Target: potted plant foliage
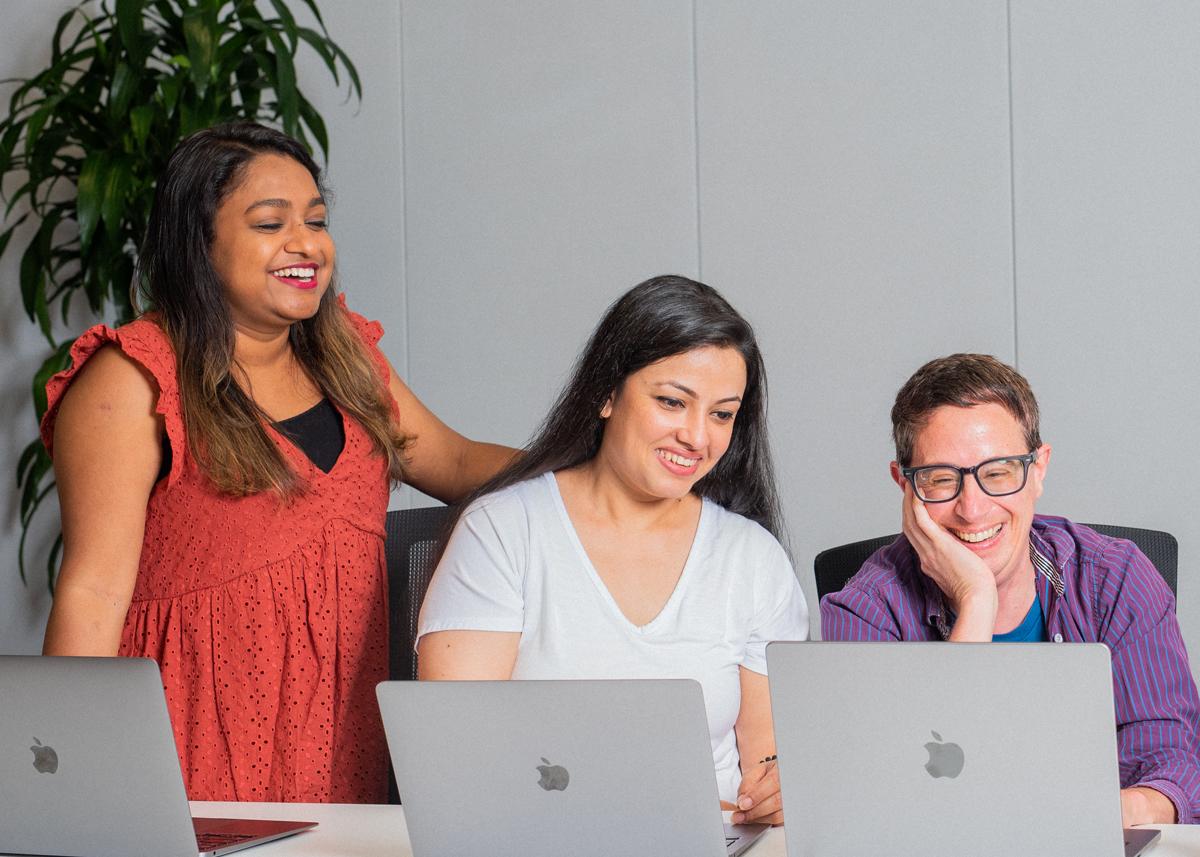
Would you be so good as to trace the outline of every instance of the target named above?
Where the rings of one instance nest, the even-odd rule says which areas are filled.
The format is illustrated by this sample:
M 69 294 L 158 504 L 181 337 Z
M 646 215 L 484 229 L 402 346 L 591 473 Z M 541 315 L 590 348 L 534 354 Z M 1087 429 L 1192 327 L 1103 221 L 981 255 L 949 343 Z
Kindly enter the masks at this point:
M 45 381 L 66 365 L 72 337 L 58 341 L 51 329 L 55 314 L 66 322 L 72 306 L 85 299 L 92 315 L 122 323 L 132 318 L 131 287 L 137 248 L 146 228 L 156 180 L 177 142 L 194 131 L 225 120 L 250 119 L 271 123 L 328 154 L 328 136 L 321 116 L 297 86 L 294 56 L 304 48 L 315 52 L 340 86 L 344 73 L 351 94 L 361 99 L 361 86 L 355 66 L 327 33 L 315 0 L 296 0 L 315 17 L 317 29 L 300 25 L 284 0 L 270 0 L 271 14 L 265 14 L 254 0 L 105 0 L 101 4 L 85 3 L 61 16 L 52 38 L 51 62 L 41 73 L 19 83 L 0 126 L 0 188 L 7 188 L 0 238 L 0 258 L 23 223 L 22 235 L 33 233 L 21 251 L 19 277 L 24 309 L 48 341 L 51 351 L 31 382 L 38 420 L 46 410 Z M 22 533 L 18 560 L 24 581 L 26 540 L 36 510 L 54 487 L 50 459 L 36 438 L 25 449 L 17 465 Z M 62 535 L 52 545 L 46 563 L 49 584 L 53 586 Z

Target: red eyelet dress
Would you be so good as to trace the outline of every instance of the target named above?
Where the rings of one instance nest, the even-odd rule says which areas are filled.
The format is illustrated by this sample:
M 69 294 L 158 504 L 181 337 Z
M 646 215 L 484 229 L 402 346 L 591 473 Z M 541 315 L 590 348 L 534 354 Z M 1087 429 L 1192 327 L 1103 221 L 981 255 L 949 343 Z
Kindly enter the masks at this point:
M 374 453 L 366 431 L 343 412 L 346 445 L 332 470 L 326 474 L 274 429 L 269 429 L 294 468 L 308 481 L 308 491 L 285 506 L 270 492 L 239 498 L 221 494 L 200 471 L 186 444 L 173 349 L 163 331 L 151 320 L 139 319 L 114 331 L 100 324 L 83 334 L 72 347 L 72 368 L 52 377 L 47 386 L 50 407 L 42 424 L 42 438 L 51 453 L 56 410 L 76 373 L 98 349 L 113 342 L 149 372 L 158 384 L 157 412 L 163 417 L 173 456 L 171 471 L 151 491 L 138 575 L 118 654 L 151 657 L 159 663 L 188 795 L 194 800 L 333 802 L 382 802 L 386 800 L 386 750 L 374 689 L 387 675 L 387 580 L 383 540 L 389 488 L 384 459 Z M 382 327 L 346 310 L 386 383 L 386 362 L 376 347 Z

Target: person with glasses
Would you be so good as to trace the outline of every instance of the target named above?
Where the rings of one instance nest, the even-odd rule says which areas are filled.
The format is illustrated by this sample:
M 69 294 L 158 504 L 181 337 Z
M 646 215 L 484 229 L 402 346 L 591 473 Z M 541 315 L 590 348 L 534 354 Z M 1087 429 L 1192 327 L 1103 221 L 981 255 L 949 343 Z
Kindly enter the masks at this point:
M 1174 596 L 1148 559 L 1129 541 L 1107 537 L 1063 518 L 1035 514 L 1052 451 L 1040 438 L 1038 406 L 1028 382 L 1011 367 L 988 355 L 957 354 L 931 361 L 917 371 L 898 392 L 892 412 L 896 460 L 891 463 L 891 476 L 902 491 L 902 535 L 870 557 L 841 591 L 826 596 L 821 603 L 822 636 L 825 640 L 1001 642 L 1101 642 L 1112 652 L 1124 824 L 1200 822 L 1200 704 L 1176 617 Z

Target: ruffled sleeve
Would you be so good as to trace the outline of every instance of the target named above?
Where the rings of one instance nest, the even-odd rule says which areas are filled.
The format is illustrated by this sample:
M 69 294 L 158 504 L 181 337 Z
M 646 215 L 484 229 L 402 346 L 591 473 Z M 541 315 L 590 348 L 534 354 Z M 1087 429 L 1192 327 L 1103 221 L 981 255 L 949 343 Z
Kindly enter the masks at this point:
M 391 369 L 388 362 L 378 346 L 384 332 L 382 325 L 378 321 L 370 320 L 348 308 L 344 294 L 339 294 L 337 298 L 339 306 L 345 314 L 351 326 L 359 336 L 365 347 L 376 370 L 379 379 L 388 393 L 388 398 L 392 403 L 393 414 L 398 417 L 398 406 L 390 394 Z
M 114 345 L 151 375 L 158 389 L 155 412 L 162 417 L 172 452 L 172 463 L 167 486 L 173 485 L 182 473 L 186 448 L 183 418 L 177 381 L 175 354 L 165 333 L 151 319 L 143 318 L 116 329 L 99 324 L 84 332 L 74 343 L 70 351 L 70 367 L 49 379 L 46 387 L 48 407 L 40 426 L 41 438 L 48 452 L 53 456 L 53 438 L 58 409 L 72 382 L 90 358 L 105 346 Z

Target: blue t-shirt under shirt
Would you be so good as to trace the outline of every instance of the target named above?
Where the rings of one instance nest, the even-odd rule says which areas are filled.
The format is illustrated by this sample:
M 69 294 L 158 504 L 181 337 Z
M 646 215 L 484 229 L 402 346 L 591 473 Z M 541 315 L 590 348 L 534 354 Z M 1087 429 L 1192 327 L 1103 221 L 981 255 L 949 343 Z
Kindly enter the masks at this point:
M 1041 606 L 1040 597 L 1035 588 L 1035 598 L 1028 612 L 1020 624 L 1012 630 L 1003 634 L 993 635 L 992 642 L 1043 642 L 1048 640 L 1045 622 Z

